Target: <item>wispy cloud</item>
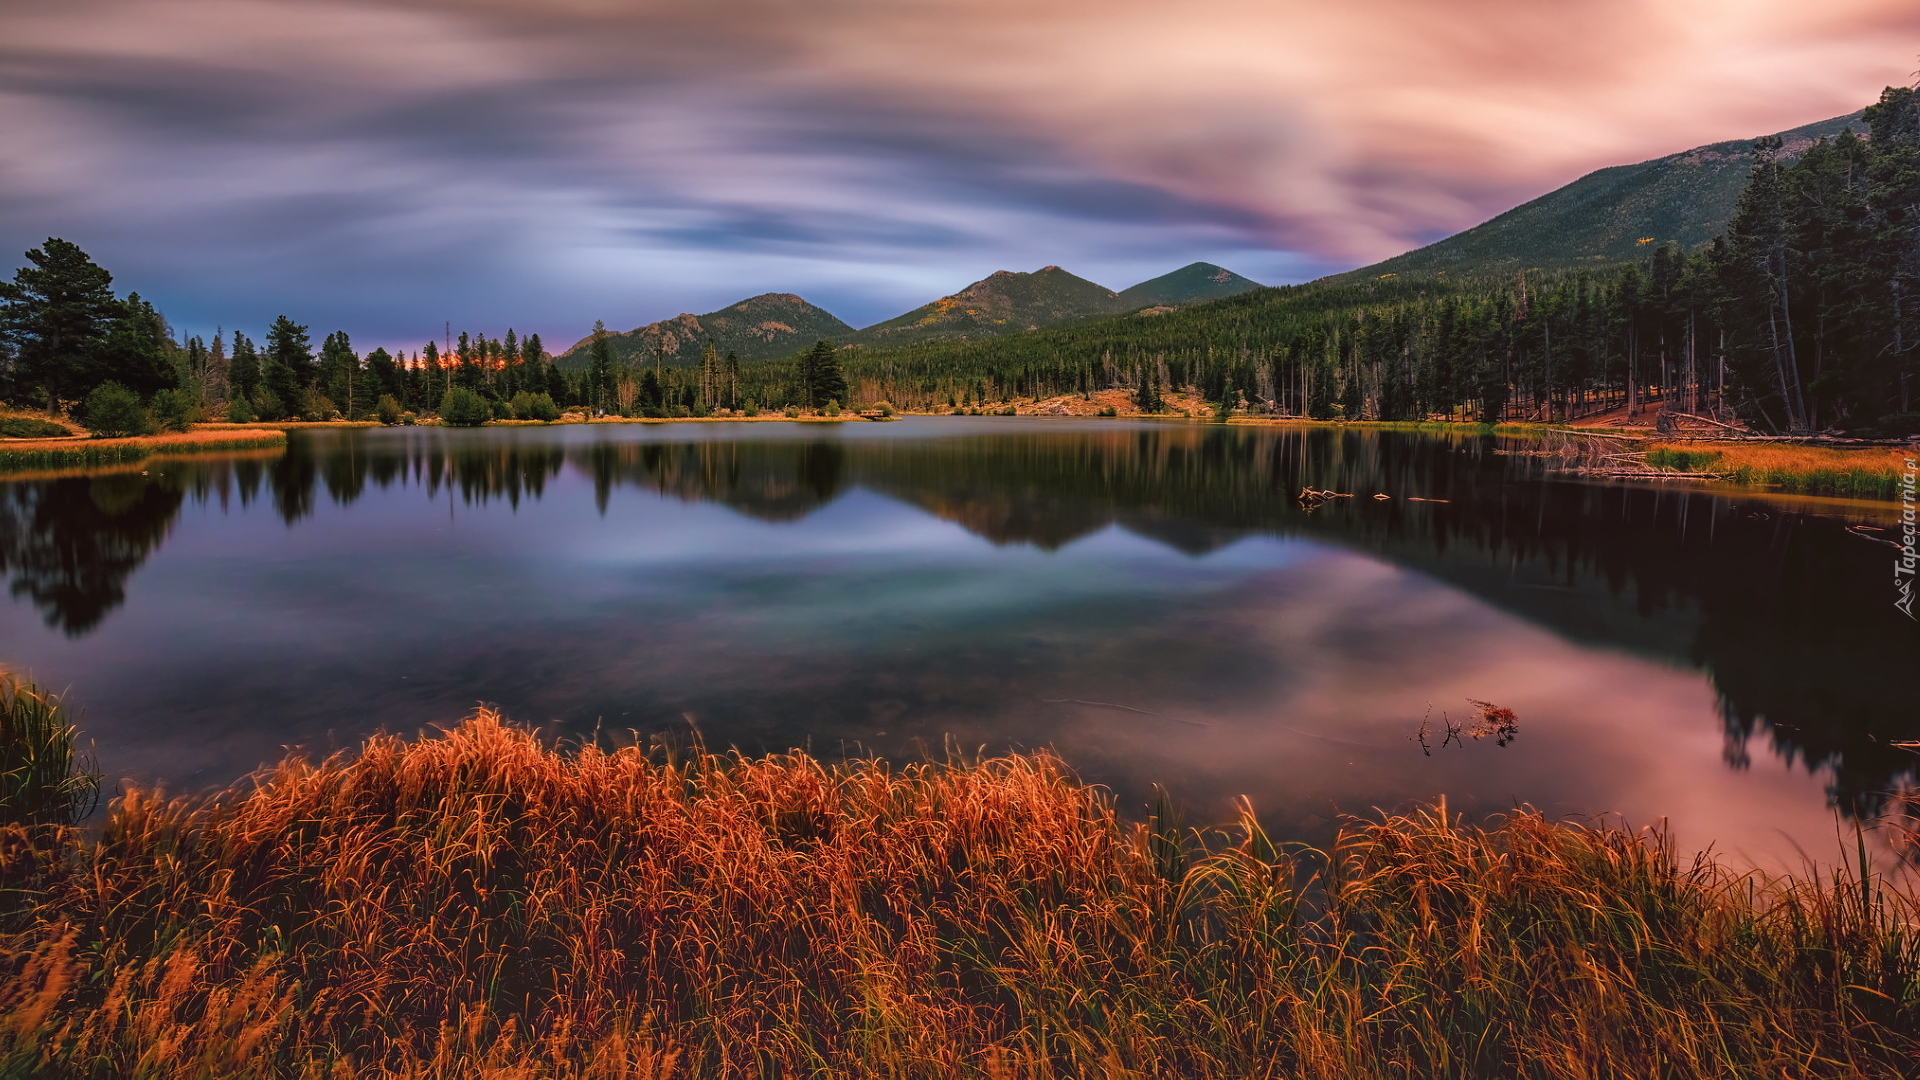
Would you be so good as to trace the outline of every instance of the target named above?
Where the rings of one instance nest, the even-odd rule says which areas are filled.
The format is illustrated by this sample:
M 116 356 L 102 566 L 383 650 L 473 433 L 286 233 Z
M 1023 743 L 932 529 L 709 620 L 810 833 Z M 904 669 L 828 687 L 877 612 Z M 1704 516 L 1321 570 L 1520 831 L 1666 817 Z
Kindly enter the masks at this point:
M 998 268 L 1058 263 L 1115 287 L 1205 257 L 1268 280 L 1295 279 L 1381 257 L 1469 225 L 1595 167 L 1804 123 L 1857 108 L 1913 67 L 1920 13 L 1908 0 L 1697 0 L 1683 5 L 1647 0 L 1346 0 L 1197 0 L 1179 5 L 1130 0 L 656 0 L 394 0 L 378 4 L 301 0 L 0 0 L 1 243 L 16 251 L 54 234 L 74 239 L 188 325 L 259 325 L 279 313 L 389 342 L 424 337 L 444 319 L 497 332 L 510 322 L 562 339 L 600 318 L 620 327 L 770 289 L 802 292 L 857 323 L 883 317 Z

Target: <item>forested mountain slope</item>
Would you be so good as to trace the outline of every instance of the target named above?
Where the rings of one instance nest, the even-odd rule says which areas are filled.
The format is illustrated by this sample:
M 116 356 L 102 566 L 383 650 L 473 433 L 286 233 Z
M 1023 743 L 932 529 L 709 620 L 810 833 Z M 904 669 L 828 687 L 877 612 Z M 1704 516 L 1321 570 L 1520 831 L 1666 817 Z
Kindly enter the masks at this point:
M 1642 258 L 1649 247 L 1671 243 L 1690 252 L 1724 232 L 1753 168 L 1752 140 L 1730 140 L 1634 164 L 1604 168 L 1465 231 L 1422 248 L 1328 279 L 1351 282 L 1388 274 L 1512 273 L 1522 270 L 1612 266 Z M 1857 112 L 1779 133 L 1784 158 L 1790 160 L 1821 138 L 1834 136 L 1847 127 L 1864 134 L 1862 114 Z

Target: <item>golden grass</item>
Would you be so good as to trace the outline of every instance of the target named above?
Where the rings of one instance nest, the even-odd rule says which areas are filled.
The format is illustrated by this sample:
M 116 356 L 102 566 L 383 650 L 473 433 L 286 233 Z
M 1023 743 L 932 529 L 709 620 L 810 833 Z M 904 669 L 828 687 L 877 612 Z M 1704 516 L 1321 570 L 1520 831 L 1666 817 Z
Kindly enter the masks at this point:
M 1689 472 L 1715 473 L 1734 483 L 1773 487 L 1790 493 L 1887 500 L 1897 499 L 1906 462 L 1920 457 L 1920 451 L 1898 447 L 1843 449 L 1783 443 L 1690 442 L 1650 444 L 1645 457 L 1650 466 Z
M 62 1077 L 1234 1077 L 1338 1078 L 1896 1076 L 1920 1058 L 1914 898 L 1856 872 L 1794 880 L 1737 874 L 1708 859 L 1682 863 L 1658 836 L 1551 823 L 1530 812 L 1471 828 L 1437 810 L 1346 824 L 1326 853 L 1275 846 L 1249 815 L 1207 843 L 1164 822 L 1130 825 L 1047 755 L 915 766 L 596 749 L 560 754 L 484 711 L 440 737 L 380 739 L 316 765 L 292 760 L 211 801 L 171 800 L 137 789 L 116 803 L 96 844 L 79 847 L 0 923 L 10 960 L 0 981 L 0 1075 Z
M 0 445 L 0 471 L 66 469 L 137 462 L 155 455 L 178 455 L 233 450 L 249 450 L 285 444 L 285 432 L 247 428 L 219 430 L 197 428 L 190 431 L 111 439 L 66 439 L 16 440 Z

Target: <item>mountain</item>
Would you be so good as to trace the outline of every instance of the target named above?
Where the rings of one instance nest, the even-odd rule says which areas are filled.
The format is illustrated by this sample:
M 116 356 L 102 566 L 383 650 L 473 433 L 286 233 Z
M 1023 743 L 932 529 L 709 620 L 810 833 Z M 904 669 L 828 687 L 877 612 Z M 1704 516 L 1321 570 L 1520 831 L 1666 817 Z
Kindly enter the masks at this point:
M 1466 231 L 1388 260 L 1322 280 L 1341 282 L 1375 279 L 1387 274 L 1510 274 L 1520 270 L 1612 265 L 1640 258 L 1651 244 L 1676 243 L 1684 250 L 1699 248 L 1724 230 L 1750 175 L 1752 140 L 1735 140 L 1708 145 L 1640 163 L 1601 169 Z M 1793 157 L 1822 137 L 1832 137 L 1848 126 L 1863 134 L 1866 126 L 1858 112 L 1779 133 L 1786 157 Z
M 686 314 L 630 330 L 609 334 L 609 344 L 616 362 L 641 362 L 653 359 L 657 347 L 662 361 L 671 367 L 697 364 L 704 342 L 711 338 L 722 355 L 733 350 L 743 362 L 786 357 L 823 338 L 839 340 L 853 334 L 853 328 L 828 312 L 791 293 L 765 293 L 703 315 Z M 581 339 L 556 358 L 556 363 L 565 368 L 585 368 L 590 361 L 591 336 Z
M 1129 287 L 1118 294 L 1126 311 L 1158 306 L 1177 306 L 1236 295 L 1261 287 L 1259 283 L 1216 265 L 1204 262 L 1195 262 L 1172 272 Z
M 1129 308 L 1117 293 L 1052 265 L 1030 273 L 999 271 L 959 291 L 897 317 L 866 328 L 849 337 L 848 342 L 877 348 L 939 340 L 968 340 L 1004 336 L 1101 315 L 1114 314 Z

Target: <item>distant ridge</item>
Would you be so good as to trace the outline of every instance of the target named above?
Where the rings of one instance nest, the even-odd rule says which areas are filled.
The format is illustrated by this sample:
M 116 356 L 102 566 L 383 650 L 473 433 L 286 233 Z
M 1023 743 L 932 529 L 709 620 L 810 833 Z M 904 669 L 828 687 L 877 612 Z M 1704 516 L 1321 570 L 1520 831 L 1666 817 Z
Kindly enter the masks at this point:
M 1118 294 L 1126 311 L 1153 306 L 1176 306 L 1233 296 L 1261 287 L 1259 283 L 1211 263 L 1195 262 L 1177 270 L 1127 288 Z
M 1522 270 L 1614 265 L 1643 257 L 1650 245 L 1673 243 L 1688 251 L 1699 248 L 1724 231 L 1748 179 L 1752 160 L 1750 139 L 1720 142 L 1636 164 L 1606 167 L 1454 236 L 1372 265 L 1320 280 L 1338 284 L 1386 275 L 1511 273 Z M 1793 157 L 1821 138 L 1835 136 L 1848 126 L 1865 133 L 1860 112 L 1780 132 L 1786 156 Z
M 1001 270 L 957 292 L 899 316 L 863 329 L 849 339 L 850 343 L 874 346 L 890 346 L 937 340 L 968 340 L 1009 335 L 1124 310 L 1126 306 L 1117 293 L 1052 265 L 1030 273 Z
M 697 363 L 704 343 L 711 338 L 722 355 L 734 351 L 743 362 L 788 356 L 823 338 L 840 339 L 852 333 L 853 328 L 828 312 L 791 293 L 765 293 L 703 315 L 684 314 L 627 331 L 609 334 L 609 346 L 617 362 L 651 361 L 657 352 L 661 361 L 669 366 L 687 366 Z M 592 339 L 589 334 L 559 355 L 555 362 L 567 368 L 585 368 L 590 361 L 589 350 Z
M 658 359 L 670 367 L 696 364 L 704 343 L 710 338 L 722 354 L 732 351 L 747 362 L 788 357 L 825 338 L 843 346 L 891 347 L 929 341 L 994 338 L 1152 307 L 1173 307 L 1236 295 L 1262 286 L 1258 283 L 1212 263 L 1196 262 L 1118 293 L 1052 265 L 1032 272 L 999 271 L 955 293 L 860 331 L 793 293 L 765 293 L 703 315 L 688 314 L 607 335 L 615 362 L 631 363 Z M 558 355 L 556 364 L 575 369 L 587 367 L 592 339 L 589 334 Z

